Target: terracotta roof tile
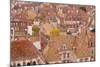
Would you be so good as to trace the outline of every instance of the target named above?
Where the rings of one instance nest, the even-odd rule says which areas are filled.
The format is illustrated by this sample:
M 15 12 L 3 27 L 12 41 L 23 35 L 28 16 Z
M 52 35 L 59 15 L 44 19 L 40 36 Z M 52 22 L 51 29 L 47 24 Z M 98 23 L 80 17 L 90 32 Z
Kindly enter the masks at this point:
M 39 54 L 38 50 L 36 49 L 30 41 L 26 40 L 17 40 L 19 41 L 15 41 L 11 42 L 11 61 L 22 60 L 27 59 L 31 59 L 37 57 Z

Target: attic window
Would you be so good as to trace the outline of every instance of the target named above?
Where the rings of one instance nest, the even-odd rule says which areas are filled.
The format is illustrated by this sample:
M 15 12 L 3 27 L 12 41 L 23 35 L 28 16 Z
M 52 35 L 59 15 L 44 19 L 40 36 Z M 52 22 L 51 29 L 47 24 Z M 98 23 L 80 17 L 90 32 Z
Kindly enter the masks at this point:
M 34 60 L 33 65 L 36 65 L 36 62 Z
M 27 64 L 29 67 L 31 65 L 29 61 Z
M 20 62 L 19 64 L 18 62 L 17 66 L 21 66 Z
M 71 35 L 72 33 L 71 32 L 67 32 L 67 34 Z
M 86 8 L 83 6 L 81 6 L 80 9 L 84 11 L 85 12 L 86 12 Z
M 91 32 L 95 32 L 95 28 L 94 27 L 91 31 Z

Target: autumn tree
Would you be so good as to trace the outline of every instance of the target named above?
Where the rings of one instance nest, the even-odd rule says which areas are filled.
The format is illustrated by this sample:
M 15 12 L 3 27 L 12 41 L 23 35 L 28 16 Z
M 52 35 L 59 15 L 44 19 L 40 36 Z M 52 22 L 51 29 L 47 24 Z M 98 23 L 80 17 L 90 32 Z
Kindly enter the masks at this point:
M 33 26 L 32 29 L 33 32 L 32 33 L 33 36 L 35 36 L 39 34 L 39 32 L 40 28 L 37 26 Z
M 50 32 L 50 36 L 59 36 L 60 34 L 60 30 L 57 28 L 52 28 Z

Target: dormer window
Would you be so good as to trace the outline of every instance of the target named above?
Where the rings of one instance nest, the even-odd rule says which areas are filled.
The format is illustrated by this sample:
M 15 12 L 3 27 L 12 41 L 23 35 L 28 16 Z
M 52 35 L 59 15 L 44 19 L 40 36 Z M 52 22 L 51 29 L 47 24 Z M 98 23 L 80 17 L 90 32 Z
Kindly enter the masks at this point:
M 90 28 L 91 33 L 92 32 L 95 32 L 95 28 Z
M 17 66 L 21 66 L 20 62 L 19 64 L 18 62 Z
M 95 32 L 95 28 L 91 30 L 91 32 Z
M 36 65 L 36 62 L 34 60 L 33 65 Z

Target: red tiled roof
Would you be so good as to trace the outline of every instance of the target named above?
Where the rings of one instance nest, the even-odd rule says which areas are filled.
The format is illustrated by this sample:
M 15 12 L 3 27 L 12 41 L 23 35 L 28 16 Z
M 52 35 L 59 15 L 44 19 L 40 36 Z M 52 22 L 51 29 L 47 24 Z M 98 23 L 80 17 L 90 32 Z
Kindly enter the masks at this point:
M 11 42 L 11 61 L 23 60 L 28 59 L 36 58 L 39 54 L 38 50 L 36 49 L 30 41 L 26 40 L 17 40 L 19 41 L 15 41 Z

